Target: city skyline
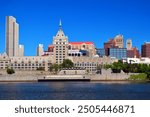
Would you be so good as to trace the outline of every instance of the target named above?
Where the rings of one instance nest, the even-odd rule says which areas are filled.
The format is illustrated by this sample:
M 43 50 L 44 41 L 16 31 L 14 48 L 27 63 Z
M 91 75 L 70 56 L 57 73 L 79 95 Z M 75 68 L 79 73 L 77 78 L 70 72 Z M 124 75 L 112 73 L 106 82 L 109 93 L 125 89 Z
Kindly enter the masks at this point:
M 0 10 L 4 12 L 0 12 L 0 53 L 3 53 L 5 50 L 5 18 L 10 15 L 15 17 L 20 27 L 19 40 L 25 47 L 25 55 L 28 56 L 32 55 L 36 55 L 36 48 L 41 42 L 44 46 L 44 50 L 47 50 L 48 45 L 52 43 L 53 38 L 58 30 L 59 21 L 61 18 L 63 28 L 65 35 L 69 37 L 70 42 L 79 41 L 90 41 L 94 42 L 95 46 L 99 48 L 103 48 L 103 44 L 111 38 L 113 38 L 117 35 L 120 34 L 124 35 L 124 44 L 127 39 L 131 38 L 133 47 L 136 46 L 141 52 L 141 45 L 145 42 L 150 41 L 150 31 L 149 29 L 150 25 L 149 20 L 150 22 L 150 16 L 148 15 L 150 11 L 149 2 L 148 0 L 128 1 L 130 0 L 106 0 L 108 1 L 100 0 L 93 0 L 81 1 L 77 0 L 76 2 L 71 0 L 72 1 L 66 0 L 60 1 L 54 2 L 56 1 L 38 1 L 34 4 L 35 0 L 31 0 L 31 3 L 29 0 L 23 1 L 13 0 L 4 1 L 0 1 L 1 5 Z

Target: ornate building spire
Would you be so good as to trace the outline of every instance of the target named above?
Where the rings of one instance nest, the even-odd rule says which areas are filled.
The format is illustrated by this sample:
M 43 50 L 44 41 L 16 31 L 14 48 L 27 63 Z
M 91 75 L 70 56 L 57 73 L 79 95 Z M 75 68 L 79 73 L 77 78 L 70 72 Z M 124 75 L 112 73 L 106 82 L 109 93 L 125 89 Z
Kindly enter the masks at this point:
M 62 25 L 61 18 L 59 24 L 59 29 L 62 29 Z
M 62 23 L 60 18 L 60 21 L 59 26 L 62 26 Z

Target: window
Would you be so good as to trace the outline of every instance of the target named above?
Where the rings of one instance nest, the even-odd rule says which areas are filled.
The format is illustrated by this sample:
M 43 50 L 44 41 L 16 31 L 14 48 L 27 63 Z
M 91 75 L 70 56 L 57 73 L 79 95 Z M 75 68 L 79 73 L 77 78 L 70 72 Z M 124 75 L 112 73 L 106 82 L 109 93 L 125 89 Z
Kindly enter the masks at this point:
M 83 48 L 85 48 L 85 45 L 83 45 Z

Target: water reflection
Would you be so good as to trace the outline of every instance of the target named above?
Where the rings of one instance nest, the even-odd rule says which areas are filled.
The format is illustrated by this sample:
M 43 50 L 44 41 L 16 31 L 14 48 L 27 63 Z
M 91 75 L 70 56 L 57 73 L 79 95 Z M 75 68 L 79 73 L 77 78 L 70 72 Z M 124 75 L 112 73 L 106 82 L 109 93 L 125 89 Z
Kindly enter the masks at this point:
M 102 100 L 109 99 L 113 100 L 116 99 L 131 99 L 129 100 L 136 99 L 150 99 L 150 83 L 145 83 L 137 82 L 139 83 L 127 82 L 42 82 L 40 83 L 36 82 L 34 83 L 0 83 L 0 99 L 20 99 L 27 100 L 25 99 L 33 100 L 31 99 L 38 100 L 42 99 L 40 100 L 46 99 L 44 100 L 49 100 L 58 99 L 56 100 L 63 99 L 72 99 L 76 100 L 93 99 L 104 99 Z

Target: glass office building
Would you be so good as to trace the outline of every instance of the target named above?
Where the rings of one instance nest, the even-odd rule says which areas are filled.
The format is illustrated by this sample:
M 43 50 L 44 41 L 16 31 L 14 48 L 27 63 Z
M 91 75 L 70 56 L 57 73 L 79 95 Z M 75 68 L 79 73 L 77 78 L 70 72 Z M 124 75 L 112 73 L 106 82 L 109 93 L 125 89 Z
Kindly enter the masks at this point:
M 100 56 L 98 57 L 102 57 L 105 56 L 105 49 L 103 48 L 96 48 L 96 54 Z
M 120 60 L 126 58 L 127 58 L 127 49 L 125 48 L 109 48 L 109 56 L 115 58 L 116 58 Z

